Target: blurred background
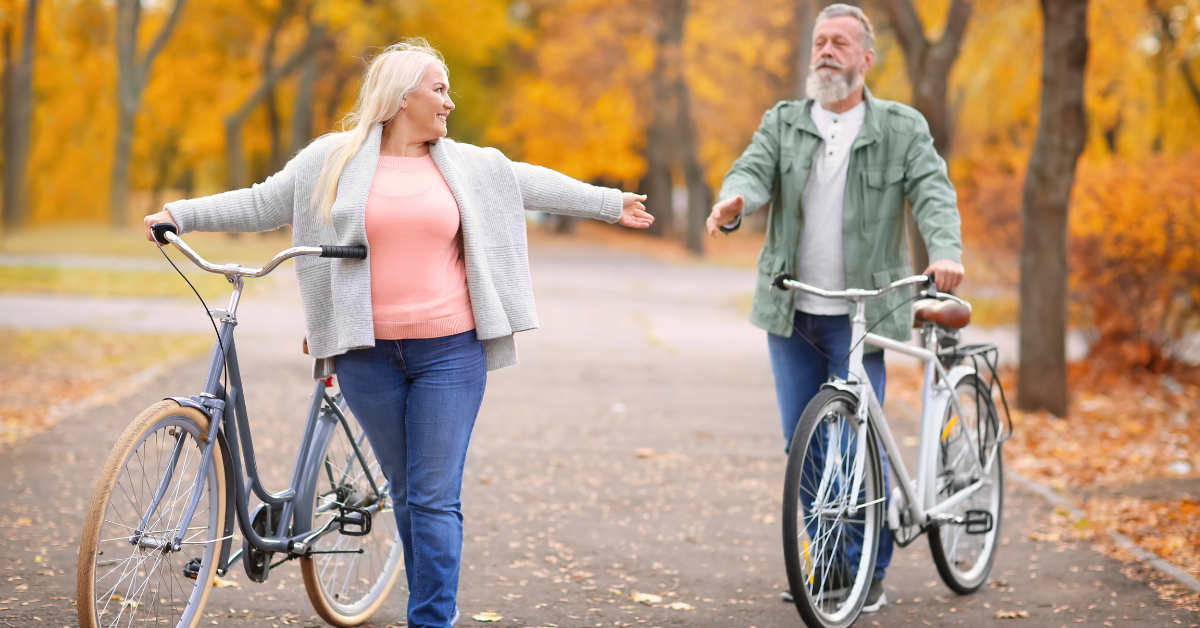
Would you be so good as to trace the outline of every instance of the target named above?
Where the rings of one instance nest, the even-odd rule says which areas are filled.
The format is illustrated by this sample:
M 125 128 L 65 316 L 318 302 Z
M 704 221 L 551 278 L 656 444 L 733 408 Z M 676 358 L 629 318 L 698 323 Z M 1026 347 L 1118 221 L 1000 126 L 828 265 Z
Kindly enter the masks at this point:
M 178 354 L 200 355 L 211 342 L 193 301 L 175 307 L 152 299 L 194 299 L 140 232 L 141 218 L 173 200 L 248 186 L 269 176 L 316 136 L 335 130 L 353 105 L 364 66 L 377 50 L 403 37 L 424 37 L 446 55 L 456 107 L 449 135 L 591 182 L 649 194 L 656 223 L 650 233 L 531 215 L 533 247 L 555 240 L 636 252 L 675 264 L 754 268 L 767 212 L 758 213 L 733 235 L 709 239 L 701 230 L 725 172 L 747 145 L 764 112 L 781 99 L 802 98 L 814 17 L 827 2 L 812 0 L 0 0 L 0 44 L 3 48 L 0 265 L 0 375 L 9 384 L 0 398 L 0 444 L 13 442 L 103 398 L 110 383 L 163 365 L 143 349 L 170 342 Z M 976 306 L 971 332 L 1002 344 L 1004 378 L 1022 410 L 1009 452 L 1021 472 L 1058 487 L 1133 484 L 1165 478 L 1188 483 L 1161 494 L 1160 506 L 1184 518 L 1143 528 L 1145 508 L 1113 498 L 1089 512 L 1200 571 L 1200 490 L 1199 415 L 1200 208 L 1200 0 L 860 0 L 877 31 L 877 62 L 866 81 L 874 96 L 911 104 L 924 114 L 958 192 L 968 276 L 961 293 Z M 188 239 L 211 260 L 256 263 L 288 245 L 287 232 L 258 235 L 199 234 Z M 225 294 L 223 280 L 184 269 L 206 298 Z M 126 325 L 85 325 L 86 313 L 105 308 Z M 134 325 L 112 298 L 157 312 Z M 753 279 L 729 306 L 748 314 Z M 1085 523 L 1068 533 L 1088 539 L 1094 530 Z M 177 324 L 187 309 L 199 325 Z M 894 377 L 916 377 L 897 363 Z

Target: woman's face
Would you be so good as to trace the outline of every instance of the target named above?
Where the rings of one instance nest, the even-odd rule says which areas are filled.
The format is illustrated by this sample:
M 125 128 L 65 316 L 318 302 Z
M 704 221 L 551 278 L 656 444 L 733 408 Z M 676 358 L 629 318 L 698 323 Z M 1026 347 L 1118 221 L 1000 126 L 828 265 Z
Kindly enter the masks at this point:
M 427 138 L 426 142 L 447 135 L 447 117 L 455 107 L 449 95 L 449 87 L 447 75 L 439 64 L 434 63 L 429 65 L 418 87 L 405 97 L 401 117 L 405 118 L 410 136 Z

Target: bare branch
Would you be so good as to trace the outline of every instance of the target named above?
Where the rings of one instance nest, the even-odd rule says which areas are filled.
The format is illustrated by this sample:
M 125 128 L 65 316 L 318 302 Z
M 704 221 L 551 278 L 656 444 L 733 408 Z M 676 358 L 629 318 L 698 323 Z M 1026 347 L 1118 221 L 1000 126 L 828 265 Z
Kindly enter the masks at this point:
M 176 0 L 171 12 L 166 22 L 155 37 L 143 58 L 140 70 L 140 76 L 143 80 L 149 73 L 150 66 L 169 40 L 178 23 L 183 8 L 188 0 Z
M 928 46 L 921 20 L 911 0 L 882 0 L 898 38 L 907 56 L 913 57 L 918 56 L 922 49 Z
M 1179 65 L 1180 70 L 1190 93 L 1197 106 L 1200 107 L 1200 86 L 1195 78 L 1192 74 L 1187 59 L 1181 59 Z

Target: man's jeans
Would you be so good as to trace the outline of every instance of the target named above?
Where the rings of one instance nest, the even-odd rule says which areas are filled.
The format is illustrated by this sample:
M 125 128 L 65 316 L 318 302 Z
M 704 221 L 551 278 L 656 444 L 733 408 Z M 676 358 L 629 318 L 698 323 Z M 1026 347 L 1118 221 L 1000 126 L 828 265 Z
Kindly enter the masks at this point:
M 789 446 L 799 420 L 808 403 L 819 392 L 821 385 L 834 376 L 846 379 L 848 370 L 848 358 L 852 331 L 848 315 L 824 316 L 795 311 L 793 335 L 787 338 L 768 333 L 768 345 L 785 439 Z M 885 396 L 886 376 L 883 351 L 863 355 L 864 368 L 881 405 Z M 874 576 L 883 579 L 893 554 L 893 533 L 884 522 Z M 847 553 L 846 560 L 856 564 L 861 552 L 861 539 L 852 534 L 844 543 Z M 804 478 L 819 478 L 824 461 L 810 455 L 801 473 Z M 890 468 L 884 456 L 885 497 L 890 494 Z M 831 358 L 833 362 L 811 345 L 813 344 Z M 811 537 L 816 530 L 809 529 Z
M 455 612 L 463 539 L 460 493 L 467 446 L 483 397 L 486 380 L 486 360 L 482 343 L 473 331 L 433 339 L 377 340 L 375 347 L 354 350 L 337 357 L 336 364 L 340 387 L 353 413 L 367 435 L 388 481 L 404 553 L 409 590 L 408 625 L 412 628 L 447 628 Z

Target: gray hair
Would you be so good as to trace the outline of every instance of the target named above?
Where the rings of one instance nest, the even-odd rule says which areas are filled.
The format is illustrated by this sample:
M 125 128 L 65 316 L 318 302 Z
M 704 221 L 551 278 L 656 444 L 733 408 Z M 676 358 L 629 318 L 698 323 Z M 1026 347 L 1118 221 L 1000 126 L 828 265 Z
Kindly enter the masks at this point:
M 839 3 L 830 5 L 824 8 L 817 16 L 814 23 L 814 27 L 827 19 L 842 17 L 852 17 L 858 20 L 861 26 L 861 43 L 864 50 L 873 50 L 874 32 L 872 23 L 862 10 L 854 6 Z

